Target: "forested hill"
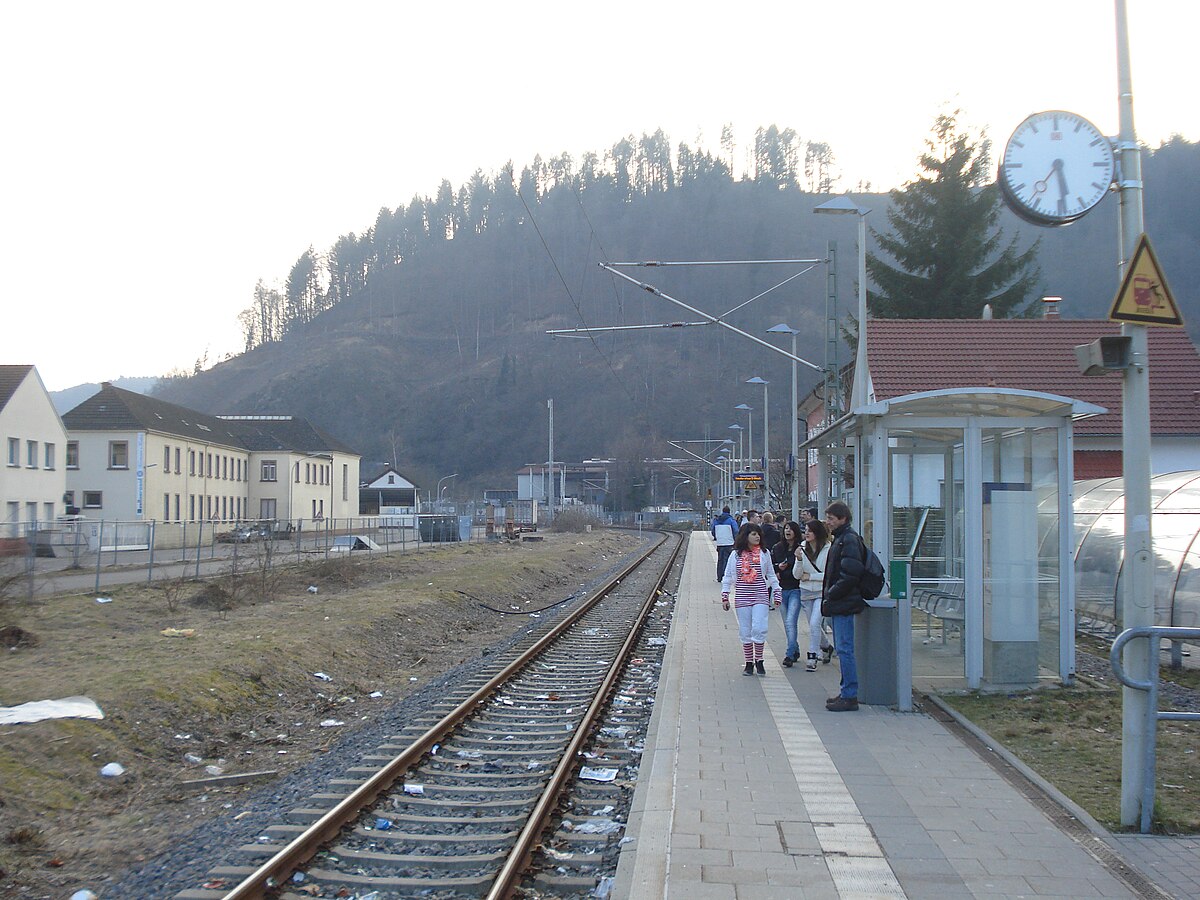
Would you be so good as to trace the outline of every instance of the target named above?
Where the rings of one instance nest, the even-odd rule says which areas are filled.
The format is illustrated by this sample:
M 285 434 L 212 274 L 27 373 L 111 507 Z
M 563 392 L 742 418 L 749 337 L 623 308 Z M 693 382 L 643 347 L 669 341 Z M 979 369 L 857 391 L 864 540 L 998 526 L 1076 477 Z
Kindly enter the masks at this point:
M 717 325 L 609 332 L 576 339 L 547 337 L 546 329 L 698 321 L 702 318 L 600 270 L 597 261 L 824 259 L 829 239 L 839 246 L 838 293 L 844 314 L 854 303 L 855 233 L 852 218 L 811 215 L 827 195 L 828 147 L 800 143 L 792 131 L 764 130 L 751 175 L 734 180 L 726 161 L 702 151 L 665 152 L 656 135 L 631 145 L 624 161 L 587 155 L 577 167 L 564 156 L 526 169 L 520 176 L 479 174 L 457 191 L 445 181 L 436 196 L 382 211 L 371 230 L 342 237 L 327 253 L 303 252 L 281 293 L 259 285 L 243 319 L 249 350 L 202 373 L 164 383 L 158 396 L 211 413 L 289 413 L 307 416 L 372 459 L 393 460 L 420 482 L 454 471 L 477 487 L 510 487 L 517 467 L 546 457 L 546 398 L 554 398 L 556 458 L 613 457 L 628 460 L 674 453 L 664 440 L 729 436 L 729 424 L 747 421 L 733 406 L 750 403 L 760 433 L 762 391 L 743 382 L 756 374 L 771 381 L 772 444 L 782 453 L 791 377 L 788 361 Z M 1185 318 L 1196 328 L 1200 274 L 1200 152 L 1195 144 L 1175 140 L 1144 158 L 1147 228 Z M 1040 237 L 1044 293 L 1061 294 L 1066 317 L 1104 317 L 1115 289 L 1116 199 L 1108 198 L 1094 214 L 1067 229 L 1037 229 L 1002 214 L 1005 236 L 1019 233 L 1023 247 Z M 624 269 L 628 274 L 712 315 L 722 314 L 803 269 L 804 265 Z M 758 337 L 779 321 L 800 329 L 800 354 L 820 366 L 824 361 L 826 274 L 821 265 L 726 317 L 731 324 Z M 875 229 L 886 230 L 887 194 L 854 194 Z M 637 473 L 629 471 L 629 502 L 636 502 Z M 805 370 L 800 388 L 807 393 L 818 376 Z

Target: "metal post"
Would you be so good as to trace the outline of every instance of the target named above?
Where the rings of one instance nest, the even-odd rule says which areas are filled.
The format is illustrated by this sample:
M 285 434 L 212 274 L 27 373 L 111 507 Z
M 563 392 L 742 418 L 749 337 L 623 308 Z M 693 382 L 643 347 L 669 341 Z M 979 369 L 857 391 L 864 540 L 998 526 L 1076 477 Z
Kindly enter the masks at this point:
M 1154 625 L 1152 537 L 1151 533 L 1149 376 L 1148 339 L 1146 325 L 1122 324 L 1122 334 L 1131 338 L 1131 366 L 1124 370 L 1122 389 L 1125 569 L 1123 580 L 1122 629 Z M 1118 71 L 1119 136 L 1117 148 L 1120 208 L 1120 259 L 1118 284 L 1128 266 L 1143 229 L 1143 216 L 1140 154 L 1134 127 L 1131 74 L 1125 0 L 1115 0 Z M 1145 742 L 1154 740 L 1147 727 L 1148 695 L 1127 686 L 1123 690 L 1121 824 L 1132 827 L 1148 810 L 1143 810 Z M 1148 671 L 1148 653 L 1157 659 L 1157 640 L 1130 642 L 1125 649 L 1124 665 L 1127 671 Z
M 100 575 L 102 551 L 102 541 L 104 522 L 101 520 L 98 527 L 97 548 L 96 579 L 95 577 L 95 592 L 99 594 L 100 586 Z
M 791 521 L 799 522 L 799 483 L 800 463 L 798 453 L 798 369 L 795 360 L 792 360 L 792 402 L 790 414 L 791 422 L 791 445 L 792 467 L 791 500 Z M 796 333 L 792 334 L 792 355 L 796 356 L 797 346 Z
M 868 401 L 866 326 L 867 318 L 866 287 L 866 259 L 865 246 L 866 240 L 865 211 L 859 211 L 857 216 L 858 234 L 858 301 L 857 305 L 858 327 L 858 334 L 852 398 L 852 406 L 865 405 Z
M 151 520 L 150 527 L 150 542 L 149 551 L 148 574 L 147 582 L 152 583 L 154 562 L 155 538 L 155 532 L 156 520 Z
M 553 399 L 547 399 L 549 421 L 548 459 L 547 470 L 549 475 L 548 484 L 548 519 L 551 524 L 554 519 L 554 504 L 555 492 L 553 466 L 554 454 L 554 422 Z
M 200 519 L 198 523 L 196 559 L 195 578 L 199 580 L 200 574 L 201 550 L 204 520 Z

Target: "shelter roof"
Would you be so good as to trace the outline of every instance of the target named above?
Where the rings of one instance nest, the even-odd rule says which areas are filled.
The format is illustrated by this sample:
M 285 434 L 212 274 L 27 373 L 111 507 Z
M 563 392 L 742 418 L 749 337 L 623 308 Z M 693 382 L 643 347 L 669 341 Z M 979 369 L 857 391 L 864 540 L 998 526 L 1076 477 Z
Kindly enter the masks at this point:
M 868 319 L 868 366 L 876 400 L 942 389 L 965 387 L 998 387 L 1052 393 L 1104 407 L 1109 412 L 1075 422 L 1075 434 L 1120 434 L 1122 430 L 1122 382 L 1119 375 L 1083 376 L 1078 369 L 1073 348 L 1102 336 L 1119 334 L 1119 324 L 1105 320 L 1049 319 Z M 1155 435 L 1200 435 L 1200 355 L 1184 329 L 1149 327 L 1151 428 Z

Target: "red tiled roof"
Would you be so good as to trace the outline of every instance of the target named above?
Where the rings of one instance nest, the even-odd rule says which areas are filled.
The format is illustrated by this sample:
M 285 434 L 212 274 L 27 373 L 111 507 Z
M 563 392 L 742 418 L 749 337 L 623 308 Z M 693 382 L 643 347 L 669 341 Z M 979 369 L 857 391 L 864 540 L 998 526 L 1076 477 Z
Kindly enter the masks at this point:
M 1053 393 L 1103 406 L 1109 413 L 1076 422 L 1075 434 L 1120 434 L 1122 430 L 1122 380 L 1119 374 L 1086 377 L 1079 373 L 1073 348 L 1102 336 L 1119 334 L 1119 324 L 1105 320 L 1027 319 L 990 320 L 868 319 L 868 363 L 876 399 L 888 399 L 916 392 L 959 387 L 1000 387 Z M 1183 328 L 1149 327 L 1151 427 L 1155 434 L 1200 435 L 1200 355 Z

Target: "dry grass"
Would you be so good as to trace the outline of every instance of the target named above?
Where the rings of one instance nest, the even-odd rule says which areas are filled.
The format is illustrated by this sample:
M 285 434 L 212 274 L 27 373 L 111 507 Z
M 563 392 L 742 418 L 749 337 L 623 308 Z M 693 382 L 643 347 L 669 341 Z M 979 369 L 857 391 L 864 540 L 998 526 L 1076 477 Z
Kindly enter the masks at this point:
M 1055 689 L 1008 695 L 947 695 L 942 698 L 1109 828 L 1120 831 L 1121 693 L 1109 687 L 1082 686 L 1069 689 Z M 1200 833 L 1200 723 L 1162 722 L 1158 727 L 1155 829 L 1177 833 Z
M 154 854 L 181 829 L 219 810 L 176 785 L 204 771 L 183 759 L 188 752 L 232 772 L 272 769 L 288 771 L 325 749 L 347 729 L 318 727 L 321 720 L 334 717 L 352 726 L 531 621 L 524 611 L 561 599 L 629 549 L 635 540 L 624 533 L 604 532 L 585 535 L 557 535 L 542 543 L 454 545 L 387 557 L 323 560 L 288 569 L 270 587 L 275 599 L 263 599 L 261 575 L 250 569 L 236 585 L 225 576 L 206 583 L 129 585 L 110 591 L 113 603 L 98 604 L 93 595 L 57 596 L 9 610 L 13 624 L 37 642 L 0 654 L 0 706 L 75 695 L 91 696 L 105 712 L 104 721 L 58 720 L 0 728 L 0 896 L 61 897 Z M 128 771 L 117 780 L 98 777 L 99 767 L 115 760 Z M 192 637 L 164 636 L 167 629 L 192 630 Z M 481 603 L 500 609 L 518 608 L 506 616 L 482 609 Z M 319 670 L 333 678 L 327 683 L 314 677 Z

